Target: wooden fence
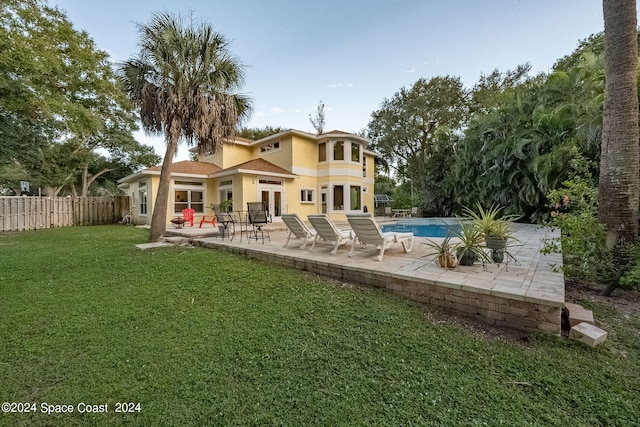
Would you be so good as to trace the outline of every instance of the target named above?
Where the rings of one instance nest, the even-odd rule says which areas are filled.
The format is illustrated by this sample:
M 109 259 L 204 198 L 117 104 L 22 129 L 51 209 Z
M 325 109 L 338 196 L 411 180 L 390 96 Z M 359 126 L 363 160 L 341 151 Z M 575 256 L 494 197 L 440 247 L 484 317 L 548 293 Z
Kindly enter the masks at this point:
M 0 197 L 0 231 L 17 231 L 72 226 L 107 224 L 116 223 L 122 219 L 124 214 L 129 211 L 129 196 L 71 197 L 18 197 Z

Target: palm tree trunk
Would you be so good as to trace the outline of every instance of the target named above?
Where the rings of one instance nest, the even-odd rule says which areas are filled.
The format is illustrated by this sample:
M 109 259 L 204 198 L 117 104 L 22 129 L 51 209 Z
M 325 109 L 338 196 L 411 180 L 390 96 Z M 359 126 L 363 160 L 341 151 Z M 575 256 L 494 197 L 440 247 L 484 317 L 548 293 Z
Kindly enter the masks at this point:
M 167 224 L 167 216 L 166 218 L 171 177 L 171 168 L 178 143 L 178 137 L 168 137 L 167 147 L 162 166 L 160 178 L 153 211 L 149 238 L 149 242 L 156 242 L 161 239 L 166 230 Z
M 605 96 L 603 118 L 599 190 L 599 218 L 607 227 L 607 247 L 613 249 L 628 243 L 636 242 L 638 237 L 638 210 L 640 195 L 640 152 L 638 119 L 637 64 L 638 49 L 637 34 L 636 0 L 603 0 L 605 48 Z
M 629 243 L 637 240 L 638 228 L 638 208 L 640 188 L 639 163 L 640 154 L 638 120 L 637 70 L 637 25 L 635 0 L 604 0 L 605 36 L 605 73 L 606 79 L 601 152 L 601 158 L 599 191 L 600 195 L 599 212 L 600 219 L 607 225 L 607 245 L 611 248 L 619 244 L 621 239 Z

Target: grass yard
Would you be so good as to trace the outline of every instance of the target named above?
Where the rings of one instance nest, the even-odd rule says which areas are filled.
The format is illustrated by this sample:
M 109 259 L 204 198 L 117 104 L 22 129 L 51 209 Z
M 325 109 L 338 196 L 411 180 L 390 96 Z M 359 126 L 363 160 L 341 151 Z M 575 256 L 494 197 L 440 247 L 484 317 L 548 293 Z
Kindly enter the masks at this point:
M 146 241 L 148 232 L 125 226 L 95 226 L 0 234 L 0 402 L 27 402 L 30 413 L 0 413 L 1 426 L 76 425 L 188 426 L 221 425 L 559 425 L 564 426 L 637 425 L 640 412 L 640 319 L 618 320 L 615 310 L 601 310 L 596 313 L 618 329 L 606 343 L 595 350 L 560 338 L 536 335 L 526 343 L 499 337 L 486 337 L 468 330 L 425 308 L 380 291 L 354 288 L 280 266 L 253 261 L 212 249 L 170 248 L 142 251 L 133 246 Z M 73 413 L 45 414 L 46 405 L 72 405 Z M 115 413 L 118 402 L 140 403 L 119 409 L 133 409 L 131 413 Z M 78 413 L 86 407 L 79 404 L 102 405 L 88 408 L 107 413 Z

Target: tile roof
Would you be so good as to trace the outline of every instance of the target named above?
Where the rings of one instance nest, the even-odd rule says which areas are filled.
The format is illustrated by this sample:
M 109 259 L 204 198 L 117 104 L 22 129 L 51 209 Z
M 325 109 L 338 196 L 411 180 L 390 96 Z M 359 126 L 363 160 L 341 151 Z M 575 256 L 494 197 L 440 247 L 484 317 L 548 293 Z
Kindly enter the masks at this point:
M 210 175 L 220 171 L 222 169 L 214 164 L 210 163 L 185 160 L 185 161 L 174 162 L 172 165 L 172 173 L 190 174 L 199 175 Z M 161 171 L 162 166 L 160 165 L 146 169 L 146 171 Z
M 258 172 L 274 173 L 281 174 L 291 175 L 291 172 L 276 165 L 263 159 L 259 158 L 260 159 L 255 159 L 242 163 L 232 166 L 221 171 L 223 172 L 232 171 L 240 169 L 245 170 L 250 170 Z

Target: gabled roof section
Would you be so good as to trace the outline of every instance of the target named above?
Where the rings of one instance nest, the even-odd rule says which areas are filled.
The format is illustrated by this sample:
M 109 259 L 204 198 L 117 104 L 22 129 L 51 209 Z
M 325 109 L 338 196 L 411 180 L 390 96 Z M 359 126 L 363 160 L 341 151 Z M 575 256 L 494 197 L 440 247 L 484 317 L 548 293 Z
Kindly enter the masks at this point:
M 208 177 L 219 177 L 226 176 L 238 173 L 248 173 L 295 178 L 298 176 L 276 165 L 261 158 L 258 159 L 254 159 L 213 173 Z
M 184 161 L 176 162 L 172 164 L 172 175 L 207 178 L 206 177 L 221 170 L 221 168 L 216 165 L 211 163 L 190 161 L 186 160 Z M 145 175 L 160 175 L 162 166 L 158 165 L 137 172 L 120 179 L 118 183 L 122 184 L 135 179 L 139 179 Z

